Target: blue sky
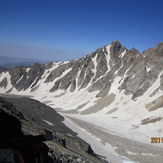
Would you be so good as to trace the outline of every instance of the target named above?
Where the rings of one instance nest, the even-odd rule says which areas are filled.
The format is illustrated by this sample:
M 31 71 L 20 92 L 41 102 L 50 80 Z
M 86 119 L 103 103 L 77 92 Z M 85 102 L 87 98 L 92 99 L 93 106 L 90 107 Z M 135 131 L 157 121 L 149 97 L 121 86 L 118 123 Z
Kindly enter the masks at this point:
M 3 56 L 19 57 L 24 58 L 34 58 L 57 61 L 69 60 L 82 57 L 95 50 L 110 43 L 115 40 L 118 40 L 129 49 L 134 47 L 141 52 L 147 48 L 156 46 L 158 42 L 163 42 L 163 1 L 159 0 L 81 0 L 0 0 L 0 55 Z

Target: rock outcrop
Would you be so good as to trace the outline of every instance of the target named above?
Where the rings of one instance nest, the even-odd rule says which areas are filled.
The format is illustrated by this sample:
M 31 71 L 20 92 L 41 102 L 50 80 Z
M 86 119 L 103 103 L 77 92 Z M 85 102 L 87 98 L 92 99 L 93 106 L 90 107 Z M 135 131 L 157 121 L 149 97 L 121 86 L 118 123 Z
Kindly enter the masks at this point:
M 53 135 L 53 139 L 52 141 L 48 141 L 47 144 L 50 148 L 50 154 L 52 158 L 56 161 L 58 161 L 61 163 L 67 162 L 71 162 L 92 163 L 103 163 L 107 161 L 102 160 L 98 155 L 93 152 L 90 145 L 85 142 L 81 139 L 77 137 L 76 133 L 75 133 L 70 129 L 63 124 L 62 122 L 64 118 L 58 114 L 51 108 L 35 100 L 33 100 L 26 98 L 18 96 L 2 96 L 4 97 L 0 97 L 0 111 L 4 111 L 9 114 L 17 118 L 22 124 L 22 128 L 23 132 L 27 135 L 41 135 L 47 133 L 45 132 L 49 132 Z

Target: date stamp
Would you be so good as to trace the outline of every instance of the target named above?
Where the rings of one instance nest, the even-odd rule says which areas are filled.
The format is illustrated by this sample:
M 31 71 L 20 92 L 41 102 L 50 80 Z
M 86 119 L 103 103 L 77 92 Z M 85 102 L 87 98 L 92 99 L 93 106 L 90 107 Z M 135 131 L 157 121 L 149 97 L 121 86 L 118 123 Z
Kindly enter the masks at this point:
M 151 143 L 163 143 L 163 137 L 151 137 Z

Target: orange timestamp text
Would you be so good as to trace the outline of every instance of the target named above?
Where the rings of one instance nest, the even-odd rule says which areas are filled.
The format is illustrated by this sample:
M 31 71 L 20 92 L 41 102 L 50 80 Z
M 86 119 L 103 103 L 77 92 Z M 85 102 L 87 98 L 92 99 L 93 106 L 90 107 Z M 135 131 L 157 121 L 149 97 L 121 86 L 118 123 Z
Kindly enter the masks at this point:
M 151 137 L 151 143 L 163 143 L 163 137 Z

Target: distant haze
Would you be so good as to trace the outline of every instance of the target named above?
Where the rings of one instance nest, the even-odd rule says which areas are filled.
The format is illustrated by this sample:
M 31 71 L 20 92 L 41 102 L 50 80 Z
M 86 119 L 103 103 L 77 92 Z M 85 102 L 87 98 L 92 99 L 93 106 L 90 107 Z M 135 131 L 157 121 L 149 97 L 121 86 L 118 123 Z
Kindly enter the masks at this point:
M 24 58 L 18 58 L 12 57 L 0 56 L 0 67 L 7 68 L 11 68 L 17 66 L 31 66 L 35 64 L 36 63 L 44 63 L 49 61 L 36 59 Z
M 33 59 L 29 58 L 18 58 L 12 57 L 0 56 L 0 64 L 14 63 L 23 62 L 48 62 L 44 60 Z

